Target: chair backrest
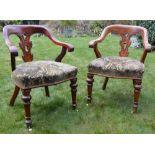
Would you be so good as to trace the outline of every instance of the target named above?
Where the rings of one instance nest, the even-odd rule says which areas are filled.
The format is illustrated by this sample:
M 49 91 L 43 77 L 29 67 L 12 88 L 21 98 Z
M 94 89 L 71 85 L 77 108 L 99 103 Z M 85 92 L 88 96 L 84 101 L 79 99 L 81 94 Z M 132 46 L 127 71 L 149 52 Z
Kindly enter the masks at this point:
M 39 33 L 43 34 L 49 38 L 51 38 L 51 35 L 45 27 L 36 25 L 8 25 L 3 28 L 3 33 L 5 41 L 8 46 L 12 43 L 11 42 L 9 39 L 9 36 L 13 34 L 18 36 L 20 40 L 19 45 L 23 53 L 23 58 L 24 62 L 28 62 L 33 60 L 33 54 L 31 53 L 32 43 L 30 40 L 31 35 L 36 34 L 34 33 Z
M 143 41 L 144 40 L 144 36 L 145 32 L 143 31 L 148 31 L 144 28 L 139 26 L 123 25 L 109 25 L 111 26 L 107 26 L 102 33 L 102 36 L 104 39 L 107 35 L 108 34 L 110 33 L 119 34 L 121 38 L 120 43 L 121 51 L 120 49 L 119 55 L 122 57 L 127 57 L 128 55 L 128 48 L 130 47 L 131 43 L 130 39 L 131 37 L 132 36 L 138 34 L 142 37 Z

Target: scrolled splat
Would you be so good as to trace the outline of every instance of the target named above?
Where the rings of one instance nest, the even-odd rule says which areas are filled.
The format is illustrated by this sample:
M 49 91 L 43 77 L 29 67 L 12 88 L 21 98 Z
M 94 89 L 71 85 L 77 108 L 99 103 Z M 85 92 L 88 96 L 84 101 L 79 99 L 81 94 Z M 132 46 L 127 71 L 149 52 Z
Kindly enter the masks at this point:
M 132 36 L 128 33 L 124 33 L 122 34 L 121 35 L 121 42 L 120 40 L 121 51 L 119 53 L 120 56 L 123 57 L 127 57 L 128 55 L 128 49 L 131 44 L 130 37 Z
M 29 62 L 33 60 L 33 54 L 31 53 L 32 43 L 30 40 L 30 35 L 24 34 L 26 35 L 23 35 L 19 37 L 20 39 L 19 47 L 20 45 L 20 47 L 23 52 L 23 56 L 22 57 L 24 61 L 25 62 Z

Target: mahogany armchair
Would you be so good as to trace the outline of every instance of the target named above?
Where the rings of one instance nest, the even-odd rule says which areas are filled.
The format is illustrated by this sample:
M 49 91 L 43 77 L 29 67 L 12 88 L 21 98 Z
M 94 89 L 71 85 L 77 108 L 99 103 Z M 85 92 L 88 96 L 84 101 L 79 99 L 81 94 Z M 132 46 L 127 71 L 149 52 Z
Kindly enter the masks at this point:
M 14 92 L 10 100 L 10 106 L 13 106 L 16 98 L 20 90 L 22 91 L 22 99 L 24 107 L 25 113 L 25 121 L 27 128 L 31 129 L 32 125 L 31 115 L 30 108 L 30 103 L 31 97 L 30 93 L 32 88 L 44 87 L 45 89 L 46 96 L 50 96 L 48 86 L 54 85 L 70 80 L 71 84 L 70 85 L 71 89 L 72 101 L 72 108 L 75 109 L 77 105 L 76 101 L 77 81 L 76 74 L 77 76 L 77 68 L 73 66 L 67 64 L 61 63 L 62 60 L 66 53 L 66 51 L 70 52 L 74 51 L 74 47 L 70 44 L 58 41 L 53 35 L 49 33 L 49 32 L 46 28 L 42 26 L 32 25 L 6 25 L 3 30 L 3 34 L 5 41 L 6 44 L 10 52 L 11 59 L 12 77 L 13 82 L 15 86 Z M 40 33 L 46 36 L 47 37 L 55 44 L 62 47 L 61 53 L 56 57 L 55 61 L 33 61 L 33 54 L 31 53 L 32 43 L 30 40 L 31 35 L 35 34 L 36 33 Z M 14 46 L 11 42 L 9 36 L 12 35 L 16 35 L 18 36 L 20 41 L 19 44 L 23 54 L 22 58 L 23 58 L 24 63 L 21 64 L 16 66 L 16 58 L 18 55 L 17 47 Z
M 94 49 L 95 54 L 97 59 L 93 60 L 88 66 L 87 83 L 88 95 L 87 99 L 90 103 L 92 99 L 92 90 L 94 79 L 93 80 L 94 75 L 102 76 L 106 78 L 105 79 L 102 89 L 103 88 L 104 91 L 108 82 L 109 78 L 116 78 L 129 79 L 133 80 L 134 90 L 134 98 L 133 113 L 137 112 L 139 98 L 142 85 L 142 79 L 144 71 L 144 62 L 147 55 L 147 53 L 151 51 L 151 46 L 148 42 L 148 34 L 146 29 L 142 27 L 137 26 L 121 25 L 111 25 L 106 27 L 103 31 L 101 35 L 98 39 L 94 40 L 89 43 L 89 47 Z M 102 56 L 98 48 L 98 43 L 101 43 L 106 37 L 109 33 L 112 33 L 119 34 L 121 38 L 120 42 L 120 46 L 121 48 L 119 54 L 119 56 L 109 56 L 111 57 Z M 130 58 L 128 58 L 128 49 L 131 43 L 130 39 L 132 35 L 135 35 L 138 34 L 142 37 L 144 50 L 142 55 L 140 59 L 140 61 Z

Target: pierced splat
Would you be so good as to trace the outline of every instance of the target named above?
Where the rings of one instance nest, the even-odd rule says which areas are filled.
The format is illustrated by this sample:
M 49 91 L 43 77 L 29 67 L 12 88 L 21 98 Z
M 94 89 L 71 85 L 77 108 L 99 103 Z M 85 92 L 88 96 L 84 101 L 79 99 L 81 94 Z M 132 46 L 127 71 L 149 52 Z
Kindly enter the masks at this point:
M 22 57 L 24 61 L 25 62 L 29 62 L 33 60 L 33 54 L 31 53 L 32 43 L 30 40 L 30 35 L 24 34 L 26 35 L 23 35 L 19 37 L 20 39 L 19 47 L 20 45 L 20 47 L 23 52 L 23 56 Z
M 130 37 L 132 36 L 128 33 L 123 33 L 125 34 L 121 34 L 121 42 L 120 40 L 121 51 L 119 53 L 120 56 L 123 57 L 127 57 L 128 55 L 128 49 L 131 44 Z

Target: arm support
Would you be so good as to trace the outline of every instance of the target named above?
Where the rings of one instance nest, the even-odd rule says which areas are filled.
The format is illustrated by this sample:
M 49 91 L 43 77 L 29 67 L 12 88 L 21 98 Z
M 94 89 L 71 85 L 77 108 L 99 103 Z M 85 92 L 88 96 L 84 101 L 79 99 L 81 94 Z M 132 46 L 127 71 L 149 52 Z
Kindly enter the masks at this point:
M 100 52 L 98 49 L 98 43 L 102 42 L 105 38 L 109 32 L 108 27 L 106 27 L 103 31 L 100 37 L 95 40 L 90 41 L 89 44 L 89 48 L 93 48 L 95 53 L 96 57 L 97 58 L 101 57 L 101 53 Z
M 70 44 L 63 42 L 62 42 L 57 39 L 51 34 L 49 32 L 46 28 L 43 28 L 43 33 L 54 43 L 59 46 L 61 46 L 67 49 L 68 52 L 70 52 L 74 51 L 74 46 Z
M 66 54 L 66 51 L 71 52 L 75 51 L 74 50 L 74 46 L 70 44 L 62 42 L 53 37 L 52 38 L 50 34 L 50 40 L 57 45 L 62 46 L 62 49 L 60 53 L 56 58 L 55 61 L 60 62 L 61 62 L 63 58 Z
M 16 62 L 15 57 L 18 56 L 18 52 L 17 48 L 13 45 L 12 44 L 9 39 L 7 35 L 5 35 L 5 31 L 3 31 L 4 33 L 3 32 L 4 36 L 5 42 L 10 52 L 11 58 L 11 67 L 13 72 L 16 68 Z
M 11 55 L 16 56 L 18 56 L 18 52 L 16 47 L 14 46 L 8 46 L 9 52 L 10 50 Z
M 11 67 L 13 72 L 16 68 L 16 61 L 15 57 L 18 56 L 18 52 L 16 47 L 14 46 L 10 46 L 8 47 L 11 55 Z
M 151 46 L 148 42 L 148 33 L 146 29 L 144 27 L 141 35 L 143 40 L 144 51 L 140 61 L 143 63 L 144 63 L 146 57 L 148 52 L 151 52 L 152 50 Z
M 57 45 L 61 46 L 67 49 L 68 51 L 69 52 L 75 51 L 74 50 L 74 46 L 70 44 L 63 42 L 60 41 L 54 37 L 50 37 L 50 40 Z
M 96 45 L 104 40 L 109 32 L 109 30 L 107 26 L 103 31 L 100 37 L 95 40 L 93 40 L 89 42 L 89 46 L 90 48 L 94 48 L 95 46 Z
M 60 54 L 56 57 L 55 61 L 60 62 L 61 62 L 66 53 L 66 51 L 70 52 L 74 51 L 74 46 L 70 44 L 63 42 L 60 41 L 50 34 L 48 30 L 44 28 L 45 31 L 44 32 L 45 35 L 54 43 L 59 46 L 62 46 L 62 49 Z
M 151 52 L 151 46 L 148 42 L 148 33 L 146 29 L 144 29 L 142 35 L 143 42 L 144 50 L 147 52 Z
M 11 33 L 8 29 L 8 28 L 6 25 L 3 29 L 3 34 L 5 42 L 11 54 L 11 55 L 18 56 L 18 52 L 16 47 L 12 44 L 9 38 L 9 37 Z

